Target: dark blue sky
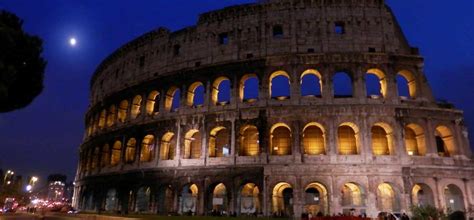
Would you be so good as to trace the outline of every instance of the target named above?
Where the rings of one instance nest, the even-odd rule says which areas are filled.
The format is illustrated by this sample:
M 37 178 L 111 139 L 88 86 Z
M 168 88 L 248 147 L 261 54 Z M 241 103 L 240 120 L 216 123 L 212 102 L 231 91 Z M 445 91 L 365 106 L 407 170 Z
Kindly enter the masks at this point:
M 182 0 L 114 1 L 83 0 L 79 1 L 55 0 L 1 0 L 0 8 L 13 12 L 24 20 L 24 29 L 28 32 L 40 36 L 44 41 L 44 55 L 48 62 L 45 77 L 45 90 L 28 108 L 0 115 L 0 168 L 13 169 L 18 173 L 25 175 L 39 175 L 44 176 L 50 173 L 65 173 L 71 181 L 75 172 L 78 156 L 77 152 L 83 136 L 84 125 L 83 118 L 88 105 L 89 79 L 98 64 L 111 52 L 128 41 L 161 25 L 175 30 L 192 25 L 197 21 L 198 14 L 231 5 L 254 2 L 250 0 Z M 474 0 L 440 1 L 414 0 L 388 0 L 412 46 L 419 47 L 422 54 L 426 58 L 425 71 L 437 99 L 447 99 L 465 112 L 466 122 L 474 128 L 474 78 Z M 78 45 L 72 49 L 68 44 L 69 36 L 75 36 L 78 40 Z M 471 136 L 471 145 L 474 145 L 474 132 Z

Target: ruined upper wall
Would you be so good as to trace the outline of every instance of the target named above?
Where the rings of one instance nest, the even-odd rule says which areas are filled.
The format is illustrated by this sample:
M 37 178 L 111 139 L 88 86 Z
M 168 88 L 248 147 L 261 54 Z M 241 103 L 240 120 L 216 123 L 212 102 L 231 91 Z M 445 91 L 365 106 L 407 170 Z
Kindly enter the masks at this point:
M 268 0 L 257 3 L 230 7 L 202 14 L 199 19 L 197 25 L 173 32 L 163 28 L 159 28 L 133 40 L 117 50 L 100 64 L 91 80 L 91 99 L 92 103 L 114 92 L 146 80 L 166 75 L 172 72 L 186 69 L 241 61 L 248 59 L 258 59 L 280 55 L 314 53 L 363 53 L 372 52 L 399 55 L 412 55 L 413 51 L 410 47 L 390 9 L 385 5 L 383 0 Z M 281 26 L 282 36 L 274 36 L 274 30 L 275 26 Z M 336 33 L 336 26 L 343 26 L 343 33 Z M 219 42 L 226 36 L 226 43 Z

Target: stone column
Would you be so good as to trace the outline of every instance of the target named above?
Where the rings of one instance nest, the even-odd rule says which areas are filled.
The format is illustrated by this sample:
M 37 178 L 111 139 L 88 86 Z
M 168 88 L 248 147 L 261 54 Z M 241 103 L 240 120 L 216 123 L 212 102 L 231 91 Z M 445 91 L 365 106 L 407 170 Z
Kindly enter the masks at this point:
M 236 153 L 236 141 L 235 122 L 235 118 L 232 118 L 231 123 L 231 144 L 230 142 L 231 147 L 230 151 L 230 156 L 234 158 L 233 161 L 234 165 L 235 164 L 238 153 Z

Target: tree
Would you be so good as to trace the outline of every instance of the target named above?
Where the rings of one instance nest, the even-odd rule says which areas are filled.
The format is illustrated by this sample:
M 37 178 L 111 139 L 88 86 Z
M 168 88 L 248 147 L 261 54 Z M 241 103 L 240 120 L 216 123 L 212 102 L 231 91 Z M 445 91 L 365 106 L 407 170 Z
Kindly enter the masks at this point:
M 436 208 L 436 207 L 429 205 L 421 205 L 419 206 L 411 206 L 412 218 L 414 220 L 445 220 L 446 218 L 445 214 L 441 211 Z
M 25 33 L 22 29 L 23 21 L 15 15 L 2 9 L 0 12 L 0 112 L 7 112 L 22 108 L 30 104 L 43 90 L 43 79 L 46 62 L 41 56 L 42 50 L 42 40 L 38 37 Z

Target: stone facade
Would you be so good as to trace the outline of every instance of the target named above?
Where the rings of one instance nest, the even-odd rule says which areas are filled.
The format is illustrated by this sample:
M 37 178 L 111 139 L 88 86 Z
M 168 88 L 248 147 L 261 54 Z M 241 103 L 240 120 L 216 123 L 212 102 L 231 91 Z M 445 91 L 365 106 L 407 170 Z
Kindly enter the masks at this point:
M 299 216 L 303 212 L 333 214 L 353 211 L 375 217 L 380 211 L 408 212 L 410 205 L 431 204 L 446 210 L 463 210 L 472 213 L 474 208 L 474 169 L 467 131 L 463 123 L 463 113 L 448 104 L 435 102 L 423 71 L 423 59 L 416 48 L 410 47 L 391 11 L 382 0 L 271 0 L 227 8 L 202 14 L 197 25 L 174 32 L 161 28 L 143 35 L 118 49 L 99 66 L 91 81 L 91 104 L 85 118 L 87 130 L 80 151 L 80 160 L 77 172 L 74 205 L 82 210 L 160 213 L 198 214 L 223 213 Z M 341 72 L 348 76 L 352 90 L 349 94 L 338 94 L 335 76 Z M 317 77 L 317 92 L 311 95 L 303 94 L 301 87 L 307 76 Z M 380 87 L 378 94 L 371 94 L 366 86 L 368 75 L 376 75 Z M 276 80 L 287 80 L 289 93 L 285 95 L 275 95 Z M 250 96 L 248 80 L 256 80 L 255 97 Z M 404 79 L 408 92 L 405 96 L 399 89 L 400 79 Z M 229 98 L 221 97 L 227 90 Z

